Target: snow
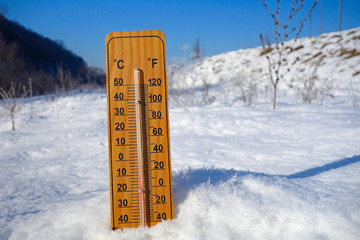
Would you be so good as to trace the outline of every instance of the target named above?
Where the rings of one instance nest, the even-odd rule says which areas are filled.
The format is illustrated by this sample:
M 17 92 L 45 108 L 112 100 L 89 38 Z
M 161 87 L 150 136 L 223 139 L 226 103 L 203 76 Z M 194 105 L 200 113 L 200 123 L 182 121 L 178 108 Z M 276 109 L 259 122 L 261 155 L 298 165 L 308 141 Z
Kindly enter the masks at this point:
M 1 172 L 0 204 L 1 214 L 1 239 L 220 239 L 305 239 L 356 239 L 360 233 L 360 155 L 359 151 L 360 109 L 344 105 L 284 105 L 277 112 L 266 107 L 246 108 L 239 104 L 232 106 L 211 106 L 195 107 L 190 112 L 177 107 L 170 110 L 175 219 L 161 223 L 154 227 L 111 231 L 110 227 L 106 113 L 106 94 L 101 92 L 63 97 L 56 97 L 54 101 L 42 97 L 34 102 L 34 118 L 29 117 L 29 103 L 23 104 L 21 116 L 17 119 L 17 130 L 13 133 L 8 120 L 0 126 Z
M 189 67 L 188 75 L 197 76 L 197 81 L 202 78 L 202 73 L 197 70 L 198 66 L 208 66 L 210 70 L 202 71 L 214 81 L 209 94 L 216 97 L 212 105 L 200 104 L 196 97 L 201 97 L 201 84 L 195 81 L 195 102 L 190 106 L 177 105 L 177 95 L 170 95 L 170 129 L 175 219 L 164 221 L 151 228 L 143 227 L 112 231 L 110 225 L 110 196 L 109 192 L 106 93 L 101 90 L 70 95 L 41 96 L 33 99 L 33 117 L 30 113 L 31 104 L 28 99 L 21 104 L 21 111 L 16 117 L 16 131 L 11 131 L 11 122 L 4 108 L 0 108 L 0 240 L 63 239 L 247 239 L 359 239 L 360 232 L 360 108 L 353 107 L 347 91 L 347 81 L 352 80 L 357 87 L 360 82 L 358 76 L 352 77 L 350 63 L 344 64 L 344 78 L 339 78 L 340 73 L 334 74 L 333 79 L 339 88 L 333 91 L 335 96 L 312 104 L 299 103 L 292 88 L 285 81 L 280 91 L 277 111 L 271 110 L 270 95 L 260 91 L 255 107 L 245 107 L 241 101 L 231 102 L 232 92 L 225 94 L 222 80 L 231 79 L 233 72 L 220 76 L 212 71 L 209 62 L 217 58 L 227 61 L 233 57 L 234 66 L 242 60 L 235 58 L 239 53 L 233 52 L 228 55 L 210 57 Z M 345 30 L 341 36 L 351 36 Z M 259 75 L 252 78 L 261 82 Z M 358 61 L 357 57 L 349 60 Z

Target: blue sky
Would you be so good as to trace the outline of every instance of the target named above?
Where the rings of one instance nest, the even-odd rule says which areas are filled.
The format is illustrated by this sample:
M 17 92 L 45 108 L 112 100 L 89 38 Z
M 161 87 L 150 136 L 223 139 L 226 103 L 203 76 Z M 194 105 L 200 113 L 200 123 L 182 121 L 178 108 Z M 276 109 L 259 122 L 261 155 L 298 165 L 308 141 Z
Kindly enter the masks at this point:
M 163 0 L 155 1 L 133 0 L 7 0 L 0 0 L 0 4 L 6 4 L 8 8 L 7 17 L 42 35 L 54 40 L 62 40 L 67 48 L 84 58 L 88 65 L 105 68 L 105 36 L 109 33 L 115 31 L 148 30 L 160 29 L 165 33 L 167 56 L 168 61 L 176 57 L 184 57 L 185 51 L 180 47 L 189 44 L 188 57 L 197 37 L 199 37 L 201 46 L 207 56 L 213 55 L 242 48 L 255 47 L 260 45 L 259 33 L 273 37 L 273 28 L 272 19 L 264 8 L 261 0 L 239 0 L 235 1 L 229 0 L 201 0 L 197 1 L 181 0 Z M 360 26 L 360 0 L 342 0 L 342 29 L 348 29 Z M 338 25 L 339 0 L 324 0 L 322 33 L 337 31 Z M 319 35 L 320 11 L 320 2 L 312 14 L 312 36 Z M 285 16 L 289 9 L 290 0 L 281 0 L 280 14 Z M 301 36 L 309 36 L 310 29 L 307 21 Z M 308 3 L 313 1 L 306 0 L 306 9 L 309 9 Z M 269 4 L 276 0 L 268 0 Z M 305 14 L 300 12 L 299 16 Z

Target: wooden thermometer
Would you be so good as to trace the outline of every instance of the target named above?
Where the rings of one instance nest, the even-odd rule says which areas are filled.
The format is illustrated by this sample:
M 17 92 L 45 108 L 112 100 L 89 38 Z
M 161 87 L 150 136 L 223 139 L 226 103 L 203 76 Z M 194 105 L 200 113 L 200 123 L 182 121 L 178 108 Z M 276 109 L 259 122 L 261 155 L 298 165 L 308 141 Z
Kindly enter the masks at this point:
M 109 156 L 111 215 L 112 229 L 144 226 L 152 226 L 161 221 L 173 218 L 172 189 L 169 130 L 166 65 L 164 34 L 160 31 L 130 31 L 128 32 L 113 32 L 106 36 L 106 58 L 107 76 L 106 83 L 107 93 L 108 115 Z

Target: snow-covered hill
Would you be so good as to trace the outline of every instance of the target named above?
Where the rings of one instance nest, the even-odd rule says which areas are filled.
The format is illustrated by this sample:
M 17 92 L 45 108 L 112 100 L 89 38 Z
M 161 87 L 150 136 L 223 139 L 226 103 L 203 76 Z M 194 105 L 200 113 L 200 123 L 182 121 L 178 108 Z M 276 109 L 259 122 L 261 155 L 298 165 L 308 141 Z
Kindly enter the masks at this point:
M 0 240 L 127 239 L 291 239 L 360 239 L 360 109 L 351 103 L 348 83 L 359 84 L 359 55 L 347 58 L 340 49 L 359 49 L 360 28 L 339 33 L 326 34 L 317 38 L 297 40 L 304 47 L 294 52 L 306 57 L 296 64 L 296 69 L 311 68 L 319 51 L 325 55 L 318 69 L 319 78 L 324 80 L 317 88 L 330 79 L 337 88 L 330 89 L 334 98 L 324 99 L 321 104 L 303 104 L 293 100 L 292 91 L 296 92 L 295 81 L 303 81 L 292 71 L 281 85 L 279 106 L 276 111 L 271 110 L 271 95 L 266 95 L 266 70 L 265 58 L 259 56 L 261 48 L 237 51 L 208 58 L 196 63 L 169 69 L 170 89 L 170 130 L 173 176 L 175 220 L 162 222 L 151 228 L 128 229 L 112 231 L 110 225 L 106 95 L 104 91 L 99 91 L 62 96 L 55 95 L 36 97 L 31 104 L 28 99 L 19 102 L 22 111 L 16 117 L 16 131 L 11 131 L 11 122 L 3 105 L 4 101 L 0 101 Z M 250 94 L 253 80 L 258 101 L 252 108 L 244 107 L 242 101 L 234 101 L 239 91 L 245 90 L 245 96 Z M 310 56 L 315 58 L 304 63 Z
M 280 99 L 285 95 L 294 97 L 288 98 L 284 102 L 303 102 L 299 96 L 313 83 L 312 91 L 318 94 L 314 102 L 322 102 L 326 97 L 343 96 L 348 95 L 352 90 L 360 92 L 360 27 L 344 31 L 325 34 L 316 37 L 293 40 L 285 43 L 285 48 L 290 49 L 286 57 L 287 61 L 282 65 L 280 73 L 283 77 L 279 84 Z M 184 63 L 177 61 L 169 66 L 169 72 L 170 88 L 177 89 L 190 89 L 194 86 L 204 89 L 204 84 L 222 88 L 228 98 L 224 102 L 230 102 L 239 96 L 239 92 L 244 91 L 249 92 L 249 89 L 256 87 L 255 91 L 259 97 L 270 101 L 272 87 L 269 75 L 269 65 L 265 56 L 269 56 L 272 62 L 277 61 L 278 57 L 274 44 L 269 48 L 260 47 L 234 51 L 202 59 L 194 63 Z M 225 99 L 220 99 L 223 103 Z
M 349 79 L 356 76 L 360 79 L 360 27 L 353 29 L 344 31 L 325 34 L 316 37 L 308 38 L 309 37 L 288 41 L 285 46 L 292 48 L 288 56 L 288 61 L 284 63 L 284 78 L 288 81 L 297 81 L 301 76 L 297 76 L 318 63 L 318 73 L 321 78 L 340 78 Z M 256 78 L 268 78 L 268 69 L 263 47 L 257 47 L 257 48 L 234 51 L 207 58 L 193 66 L 193 70 L 197 73 L 206 73 L 220 80 L 230 78 L 238 74 L 251 75 Z M 276 51 L 274 48 L 268 55 L 272 58 L 276 58 Z M 295 58 L 300 58 L 293 66 L 292 64 Z M 287 75 L 285 73 L 289 67 L 290 71 Z
M 308 38 L 308 37 L 286 42 L 286 46 L 292 49 L 288 56 L 288 61 L 284 63 L 284 72 L 290 67 L 290 72 L 283 77 L 287 81 L 295 81 L 300 79 L 299 75 L 315 65 L 318 65 L 318 73 L 321 78 L 341 78 L 348 79 L 356 76 L 360 79 L 360 27 L 340 32 L 327 33 L 316 37 Z M 232 78 L 239 75 L 250 76 L 254 78 L 268 79 L 268 65 L 263 47 L 254 48 L 234 51 L 206 58 L 199 62 L 191 66 L 188 70 L 192 71 L 197 75 L 205 74 L 211 77 L 212 83 Z M 276 58 L 276 50 L 272 49 L 267 55 L 271 58 Z M 295 58 L 300 58 L 293 66 L 292 64 Z

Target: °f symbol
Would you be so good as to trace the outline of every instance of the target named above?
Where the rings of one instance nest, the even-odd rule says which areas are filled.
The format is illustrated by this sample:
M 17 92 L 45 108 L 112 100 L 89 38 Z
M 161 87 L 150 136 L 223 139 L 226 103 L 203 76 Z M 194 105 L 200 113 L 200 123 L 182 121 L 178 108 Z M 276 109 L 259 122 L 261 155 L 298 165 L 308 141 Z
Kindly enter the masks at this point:
M 149 58 L 146 60 L 151 61 L 152 65 L 152 67 L 153 69 L 156 64 L 157 64 L 157 60 L 159 59 L 155 58 Z

